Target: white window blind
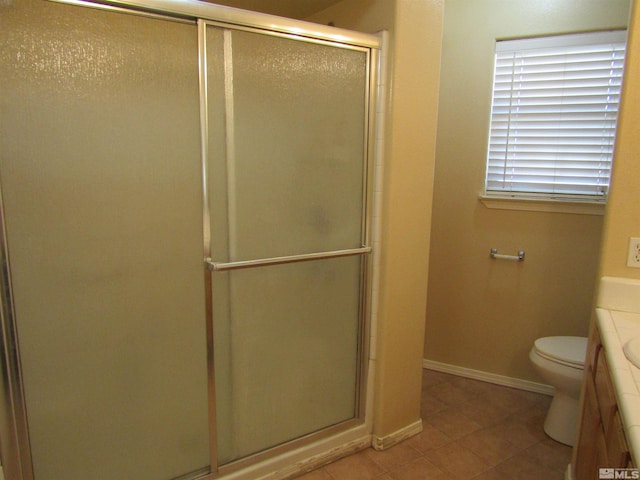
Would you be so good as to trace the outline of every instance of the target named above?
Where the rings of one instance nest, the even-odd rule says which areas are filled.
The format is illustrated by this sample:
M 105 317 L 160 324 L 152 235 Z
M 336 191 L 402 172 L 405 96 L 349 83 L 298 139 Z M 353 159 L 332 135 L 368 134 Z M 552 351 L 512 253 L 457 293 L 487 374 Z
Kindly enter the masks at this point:
M 606 201 L 609 185 L 622 80 L 626 39 L 626 31 L 614 31 L 496 42 L 495 70 L 485 191 L 487 195 Z

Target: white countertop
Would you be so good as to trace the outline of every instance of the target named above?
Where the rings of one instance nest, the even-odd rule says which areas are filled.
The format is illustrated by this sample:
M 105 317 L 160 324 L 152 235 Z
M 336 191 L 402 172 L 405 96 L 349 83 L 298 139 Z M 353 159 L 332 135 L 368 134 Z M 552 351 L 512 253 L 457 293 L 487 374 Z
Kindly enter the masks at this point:
M 605 351 L 626 436 L 634 463 L 638 466 L 640 459 L 640 369 L 628 360 L 623 351 L 623 346 L 632 339 L 640 336 L 640 281 L 620 278 L 605 277 L 601 280 L 596 312 L 597 316 L 597 324 Z

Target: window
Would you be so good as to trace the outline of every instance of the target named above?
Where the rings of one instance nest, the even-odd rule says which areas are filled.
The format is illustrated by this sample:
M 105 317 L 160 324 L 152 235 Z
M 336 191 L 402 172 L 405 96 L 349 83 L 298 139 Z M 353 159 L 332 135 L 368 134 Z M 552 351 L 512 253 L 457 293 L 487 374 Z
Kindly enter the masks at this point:
M 504 41 L 497 41 L 496 46 L 494 82 L 485 190 L 485 196 L 601 202 L 606 202 L 609 185 L 624 61 L 626 38 L 626 31 L 615 31 Z

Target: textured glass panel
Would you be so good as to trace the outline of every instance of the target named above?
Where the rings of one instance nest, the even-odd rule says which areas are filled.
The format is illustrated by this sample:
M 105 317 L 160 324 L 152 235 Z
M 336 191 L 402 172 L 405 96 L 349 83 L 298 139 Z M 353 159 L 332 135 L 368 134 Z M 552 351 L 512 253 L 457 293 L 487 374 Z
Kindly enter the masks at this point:
M 35 480 L 169 479 L 209 466 L 206 351 L 202 254 L 201 172 L 199 153 L 197 34 L 195 26 L 34 0 L 7 1 L 0 4 L 0 160 L 19 339 Z
M 210 139 L 210 167 L 217 179 L 212 179 L 211 206 L 213 231 L 212 256 L 215 261 L 234 261 L 360 247 L 363 186 L 367 57 L 365 52 L 240 31 L 221 32 L 217 27 L 208 27 L 210 121 L 223 127 L 224 136 L 212 131 Z
M 218 416 L 229 416 L 230 421 L 220 429 L 219 453 L 222 464 L 352 418 L 355 414 L 359 319 L 360 257 L 349 257 L 214 273 L 214 299 L 218 291 L 230 292 L 230 302 L 214 304 L 214 327 L 217 391 L 228 399 L 229 405 L 218 402 Z M 226 371 L 224 383 L 217 380 L 220 371 Z
M 210 26 L 207 30 L 208 109 L 209 121 L 209 193 L 212 229 L 212 255 L 215 261 L 236 261 L 361 247 L 362 233 L 367 57 L 365 52 Z M 213 290 L 217 428 L 219 462 L 224 464 L 355 417 L 361 277 L 360 257 L 344 258 L 214 273 Z

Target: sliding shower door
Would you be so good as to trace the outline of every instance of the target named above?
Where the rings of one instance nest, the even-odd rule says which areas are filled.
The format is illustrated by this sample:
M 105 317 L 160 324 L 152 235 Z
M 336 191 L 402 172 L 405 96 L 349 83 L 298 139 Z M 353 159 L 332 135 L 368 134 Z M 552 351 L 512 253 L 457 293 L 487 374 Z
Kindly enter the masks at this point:
M 23 462 L 37 480 L 167 479 L 209 470 L 210 459 L 207 378 L 207 353 L 202 254 L 202 180 L 200 159 L 197 36 L 196 25 L 33 0 L 21 0 L 0 6 L 1 25 L 0 56 L 0 168 L 15 317 L 31 457 Z
M 0 329 L 2 367 L 0 431 L 5 472 L 21 480 L 142 480 L 215 478 L 273 454 L 341 431 L 351 441 L 364 436 L 365 337 L 370 269 L 369 224 L 372 173 L 368 165 L 371 126 L 370 113 L 372 47 L 344 43 L 334 28 L 317 38 L 298 26 L 276 29 L 265 16 L 263 29 L 229 20 L 237 11 L 199 2 L 132 2 L 105 2 L 0 0 L 0 281 L 2 301 Z M 218 10 L 229 24 L 213 21 Z M 163 16 L 162 7 L 171 8 L 175 17 Z
M 359 383 L 361 364 L 365 270 L 367 261 L 366 232 L 366 154 L 369 57 L 366 49 L 214 25 L 206 25 L 206 51 L 208 138 L 208 206 L 211 222 L 211 255 L 217 426 L 219 463 L 224 464 L 359 417 Z

